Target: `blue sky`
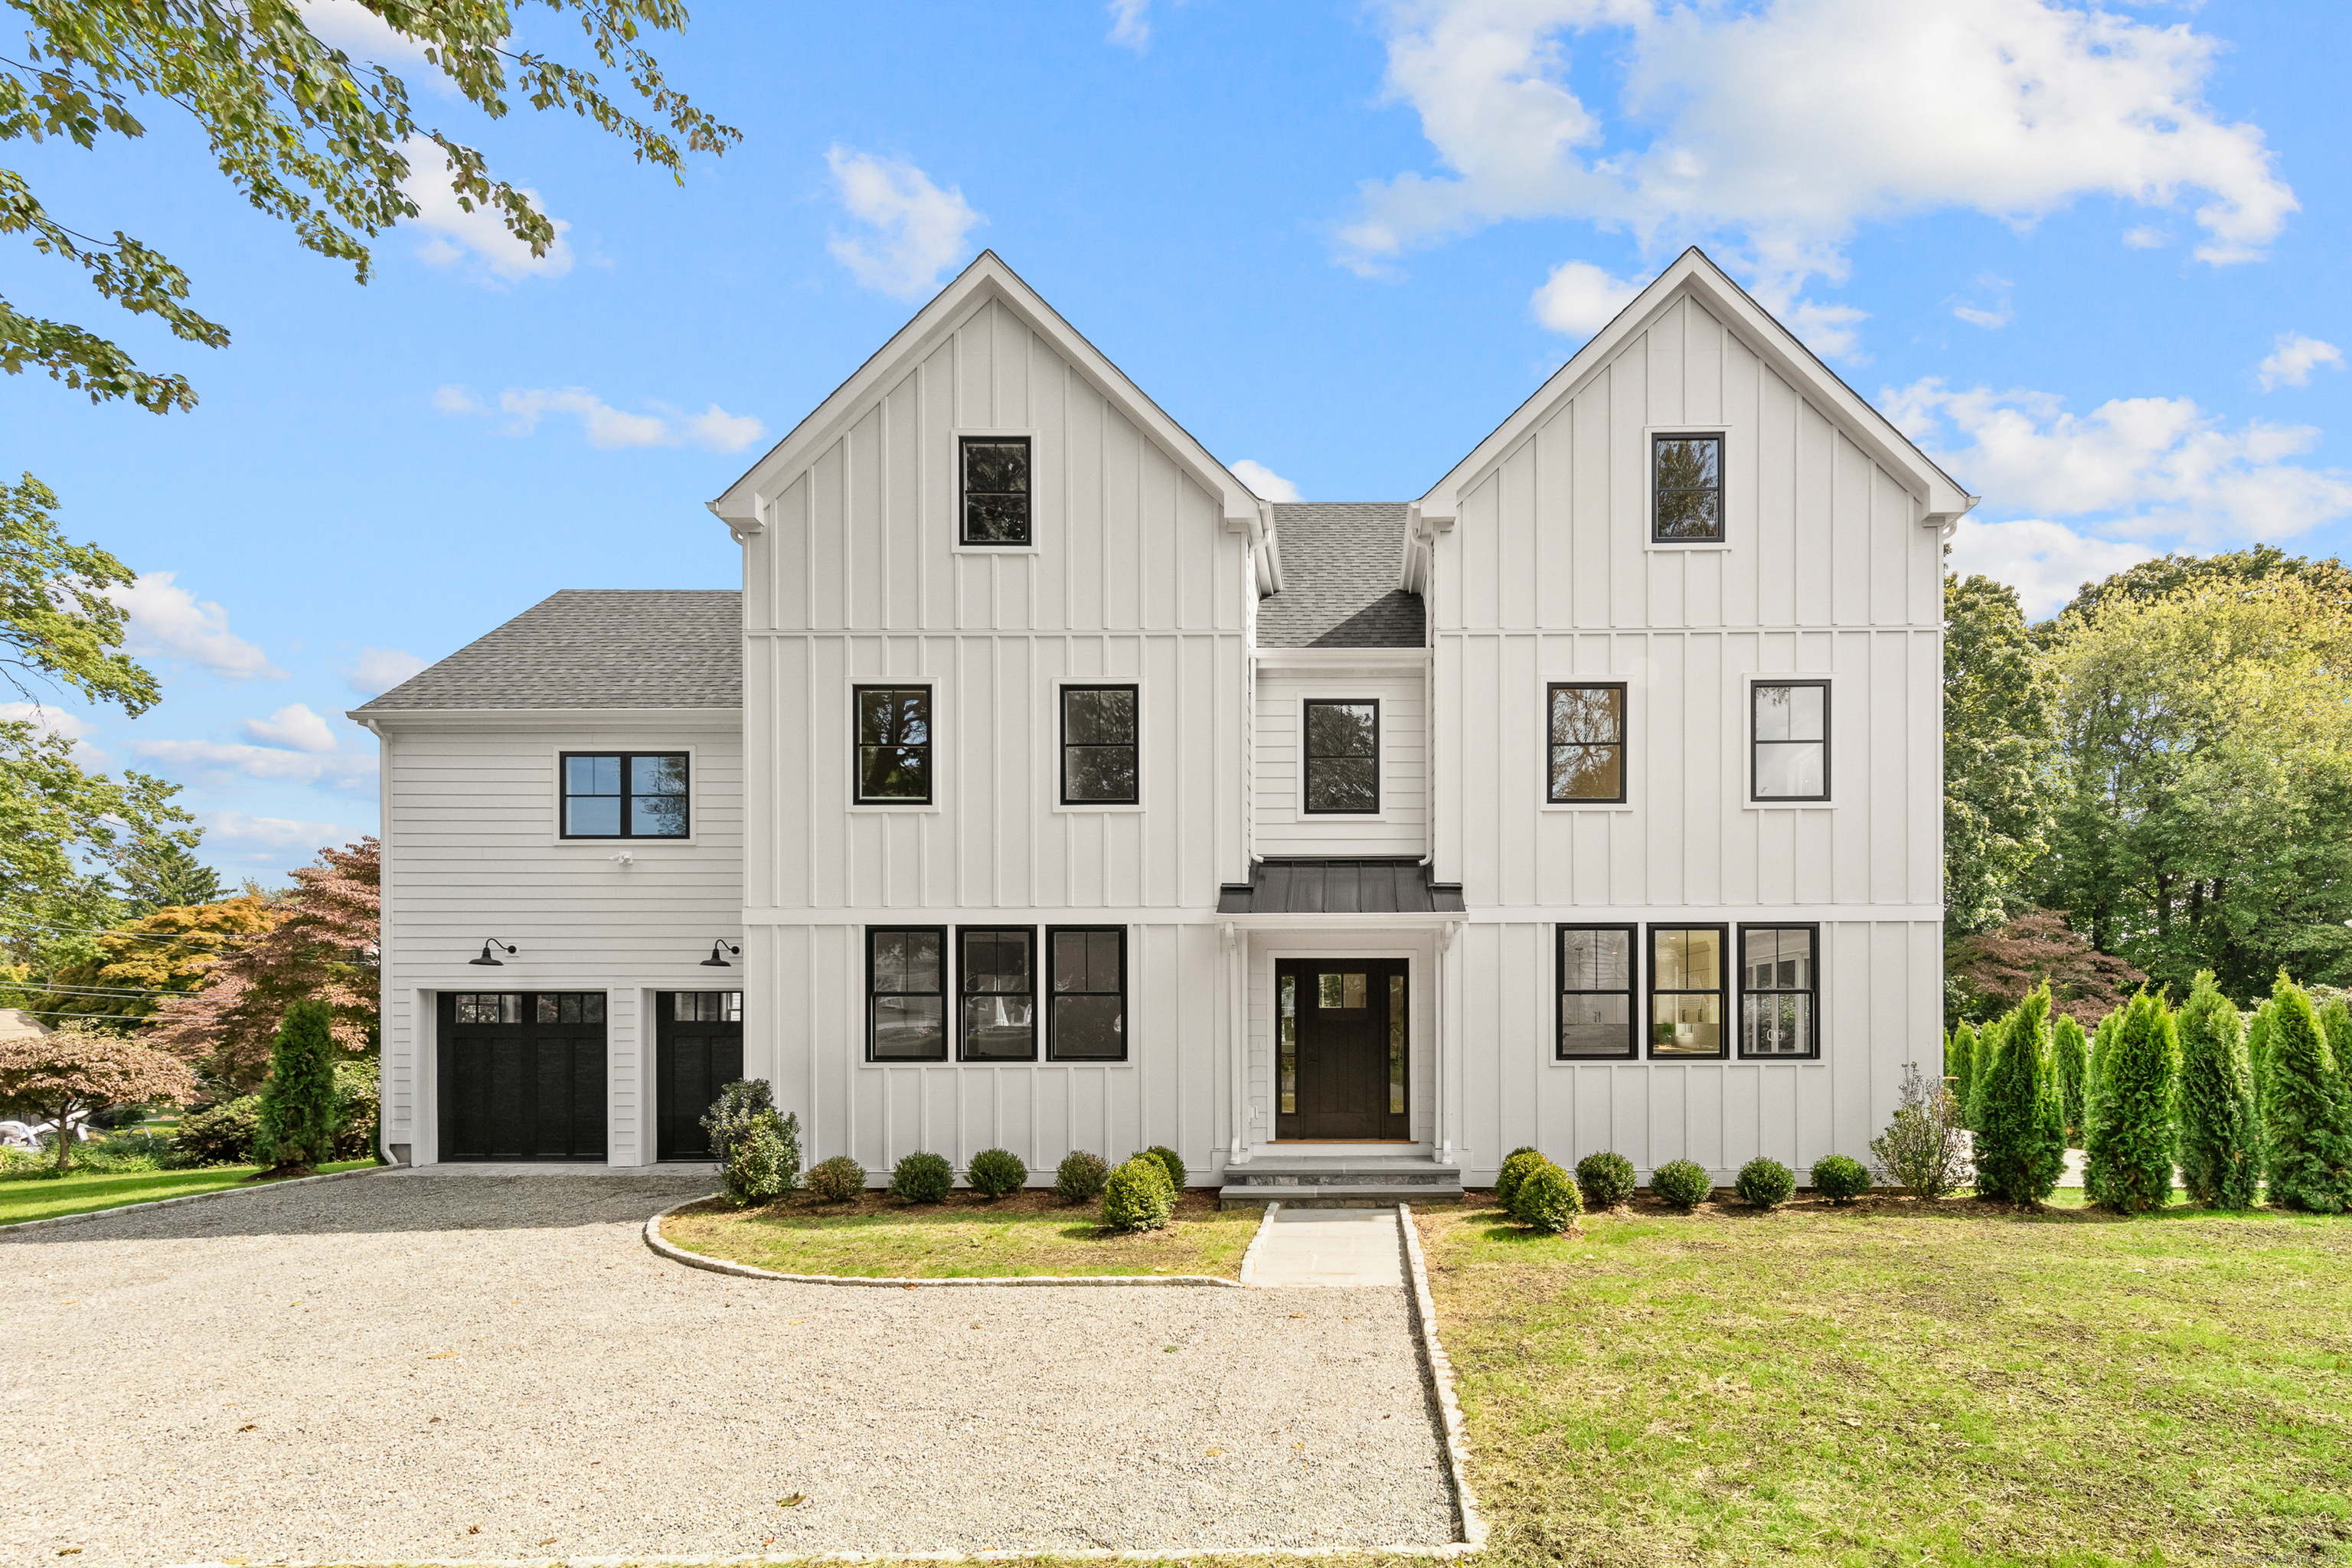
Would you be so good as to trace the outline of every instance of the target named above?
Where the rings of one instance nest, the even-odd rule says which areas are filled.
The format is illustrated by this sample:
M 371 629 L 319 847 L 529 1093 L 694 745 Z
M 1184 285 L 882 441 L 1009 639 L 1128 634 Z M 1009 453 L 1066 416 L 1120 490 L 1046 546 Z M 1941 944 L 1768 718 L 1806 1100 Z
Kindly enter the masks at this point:
M 195 351 L 100 304 L 69 270 L 18 244 L 0 248 L 0 295 L 117 335 L 148 365 L 190 373 L 202 406 L 167 418 L 88 403 L 39 376 L 0 377 L 0 463 L 58 489 L 68 526 L 132 564 L 134 644 L 164 677 L 165 701 L 138 720 L 49 702 L 94 762 L 180 781 L 223 872 L 265 879 L 376 825 L 373 745 L 341 712 L 561 587 L 733 586 L 737 553 L 703 503 L 827 393 L 981 247 L 994 248 L 1209 447 L 1272 493 L 1336 500 L 1417 496 L 1568 356 L 1633 287 L 1699 242 L 1986 500 L 1958 542 L 1959 564 L 2011 580 L 2044 614 L 2081 582 L 2156 551 L 2273 542 L 2300 553 L 2339 554 L 2352 505 L 2343 274 L 2352 172 L 2339 70 L 2352 52 L 2352 6 L 2314 4 L 2117 5 L 2101 12 L 2033 0 L 1774 0 L 1691 7 L 1653 0 L 1427 0 L 1427 4 L 797 5 L 700 0 L 687 35 L 654 42 L 671 79 L 745 136 L 677 187 L 569 115 L 482 121 L 345 0 L 318 0 L 317 27 L 408 73 L 425 120 L 478 147 L 564 226 L 561 251 L 537 264 L 421 183 L 422 218 L 382 237 L 367 288 L 237 202 L 167 108 L 142 143 L 5 148 L 56 216 L 84 233 L 124 229 L 173 255 L 233 345 Z M 526 41 L 574 54 L 576 35 L 523 8 Z

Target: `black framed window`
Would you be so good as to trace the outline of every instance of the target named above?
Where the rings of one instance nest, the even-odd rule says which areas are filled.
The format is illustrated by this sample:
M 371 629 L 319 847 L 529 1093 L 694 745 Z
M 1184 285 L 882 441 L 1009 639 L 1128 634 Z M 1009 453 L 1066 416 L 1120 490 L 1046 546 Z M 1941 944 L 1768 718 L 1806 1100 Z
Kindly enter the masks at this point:
M 537 994 L 535 997 L 535 1023 L 583 1023 L 600 1024 L 605 1021 L 605 994 L 600 992 L 586 993 Z
M 1751 688 L 1751 797 L 1758 800 L 1828 800 L 1830 792 L 1829 752 L 1831 690 L 1828 680 L 1752 683 Z
M 1551 803 L 1625 801 L 1624 755 L 1626 689 L 1623 683 L 1551 683 L 1548 689 L 1549 726 L 1548 798 Z
M 1126 1013 L 1126 931 L 1124 927 L 1048 928 L 1049 1056 L 1055 1060 L 1118 1061 L 1127 1059 Z
M 1649 1055 L 1653 1058 L 1720 1058 L 1726 1055 L 1724 1026 L 1726 926 L 1654 926 L 1650 928 L 1649 981 L 1650 984 Z
M 1635 963 L 1636 928 L 1631 925 L 1561 925 L 1557 928 L 1558 986 L 1556 1058 L 1560 1060 L 1635 1058 L 1638 1054 Z
M 1139 800 L 1139 688 L 1132 684 L 1114 685 L 1064 685 L 1060 689 L 1062 738 L 1062 802 L 1066 805 L 1134 805 Z
M 1659 434 L 1653 437 L 1654 541 L 1660 542 L 1721 542 L 1725 536 L 1722 478 L 1723 437 L 1720 434 Z
M 1380 810 L 1379 759 L 1380 708 L 1378 700 L 1307 700 L 1304 705 L 1303 724 L 1304 810 L 1310 814 L 1378 814 Z
M 1028 545 L 1031 542 L 1031 439 L 1026 437 L 963 437 L 960 447 L 961 494 L 961 542 L 966 545 Z
M 677 1022 L 738 1023 L 742 1022 L 741 994 L 739 990 L 721 992 L 680 992 L 669 994 L 672 1019 Z
M 684 837 L 689 835 L 688 757 L 683 752 L 562 752 L 560 759 L 562 784 L 562 837 Z
M 1030 1061 L 1036 1058 L 1034 928 L 964 928 L 957 931 L 961 1058 L 968 1061 Z
M 854 799 L 860 804 L 929 804 L 932 798 L 932 690 L 928 685 L 856 685 L 853 689 L 856 728 Z
M 947 1059 L 946 929 L 941 927 L 890 928 L 868 928 L 868 1059 L 875 1061 L 943 1061 Z
M 1740 1006 L 1739 1055 L 1752 1058 L 1808 1058 L 1818 1054 L 1818 924 L 1773 926 L 1743 925 L 1738 929 Z
M 455 994 L 454 998 L 454 1022 L 463 1025 L 513 1025 L 525 1021 L 524 1008 L 526 998 L 524 994 Z

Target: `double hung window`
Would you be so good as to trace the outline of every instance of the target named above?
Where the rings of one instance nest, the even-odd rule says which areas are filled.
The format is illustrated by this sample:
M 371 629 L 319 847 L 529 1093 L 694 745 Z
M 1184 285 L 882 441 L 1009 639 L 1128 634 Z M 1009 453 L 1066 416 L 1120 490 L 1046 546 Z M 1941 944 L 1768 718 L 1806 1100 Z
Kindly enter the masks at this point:
M 562 837 L 687 837 L 689 832 L 688 762 L 686 753 L 564 753 L 560 758 L 562 783 Z
M 1740 1055 L 1752 1058 L 1811 1057 L 1817 1054 L 1817 964 L 1818 926 L 1742 926 L 1740 930 Z
M 856 726 L 853 800 L 859 804 L 929 805 L 933 797 L 932 690 L 929 686 L 873 684 L 852 688 Z
M 1060 796 L 1065 805 L 1135 805 L 1139 801 L 1139 689 L 1133 684 L 1066 685 L 1060 688 L 1062 766 Z
M 1663 543 L 1721 542 L 1725 537 L 1722 472 L 1724 437 L 1719 433 L 1705 434 L 1661 434 L 1653 437 L 1653 542 Z
M 1827 680 L 1754 682 L 1750 687 L 1751 716 L 1751 797 L 1756 800 L 1825 801 L 1830 798 L 1829 747 L 1831 689 Z
M 1636 1054 L 1635 957 L 1636 928 L 1631 925 L 1563 925 L 1558 927 L 1557 1060 L 1635 1058 Z
M 1717 1058 L 1725 1056 L 1724 1024 L 1726 928 L 1721 926 L 1650 927 L 1650 1057 Z
M 1548 688 L 1549 733 L 1547 798 L 1552 804 L 1625 801 L 1625 687 L 1623 683 L 1580 684 L 1553 683 Z
M 1049 1054 L 1055 1060 L 1118 1061 L 1126 1059 L 1126 934 L 1124 927 L 1101 928 L 1048 928 Z
M 868 928 L 868 1059 L 876 1061 L 943 1061 L 947 1059 L 946 1003 L 947 930 L 937 927 L 898 928 Z
M 1380 812 L 1379 758 L 1380 722 L 1378 700 L 1307 700 L 1303 707 L 1304 810 L 1310 815 L 1376 815 Z
M 966 546 L 1025 546 L 1032 542 L 1031 484 L 1031 442 L 1028 437 L 964 437 L 960 443 L 961 508 L 960 540 Z
M 966 1061 L 1014 1061 L 1036 1058 L 1034 928 L 964 928 L 958 930 L 961 1057 Z

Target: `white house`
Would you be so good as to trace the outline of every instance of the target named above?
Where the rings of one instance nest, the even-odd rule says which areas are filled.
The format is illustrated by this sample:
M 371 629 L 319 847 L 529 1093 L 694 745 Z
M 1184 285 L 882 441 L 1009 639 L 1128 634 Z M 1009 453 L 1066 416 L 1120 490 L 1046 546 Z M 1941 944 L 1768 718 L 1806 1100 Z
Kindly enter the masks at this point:
M 1483 1183 L 1512 1147 L 1698 1161 L 1722 1180 L 1759 1152 L 1801 1168 L 1829 1152 L 1858 1153 L 1890 1114 L 1903 1064 L 1932 1056 L 1940 1020 L 1940 542 L 1972 500 L 1695 248 L 1684 254 L 1498 428 L 1416 500 L 1272 505 L 1254 494 L 992 254 L 984 254 L 713 504 L 743 549 L 742 593 L 562 593 L 355 712 L 383 739 L 385 1136 L 415 1162 L 540 1155 L 640 1164 L 703 1152 L 696 1119 L 724 1078 L 762 1076 L 802 1121 L 809 1158 L 851 1153 L 877 1183 L 904 1153 L 1012 1148 L 1044 1183 L 1066 1152 L 1167 1144 L 1235 1197 Z

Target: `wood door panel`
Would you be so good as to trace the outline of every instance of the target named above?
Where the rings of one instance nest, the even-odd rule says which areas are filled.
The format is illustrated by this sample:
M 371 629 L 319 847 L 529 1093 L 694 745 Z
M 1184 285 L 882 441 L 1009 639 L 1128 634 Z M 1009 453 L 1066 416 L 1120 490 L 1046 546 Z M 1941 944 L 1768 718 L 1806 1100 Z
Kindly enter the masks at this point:
M 1295 1030 L 1295 1050 L 1277 1045 L 1282 1059 L 1295 1062 L 1294 1073 L 1285 1074 L 1279 1060 L 1276 1073 L 1289 1086 L 1277 1091 L 1276 1137 L 1284 1139 L 1387 1141 L 1410 1136 L 1402 1092 L 1407 965 L 1402 959 L 1285 960 L 1276 964 L 1276 1027 Z
M 679 1021 L 673 1017 L 675 1005 L 671 993 L 656 997 L 656 1158 L 662 1160 L 705 1160 L 711 1157 L 708 1132 L 701 1122 L 723 1085 L 741 1079 L 743 1051 L 741 1022 Z
M 602 1161 L 606 1157 L 606 1043 L 604 1025 L 513 1023 L 457 1026 L 449 996 L 443 996 L 436 1054 L 441 1159 L 449 1161 L 562 1159 Z

